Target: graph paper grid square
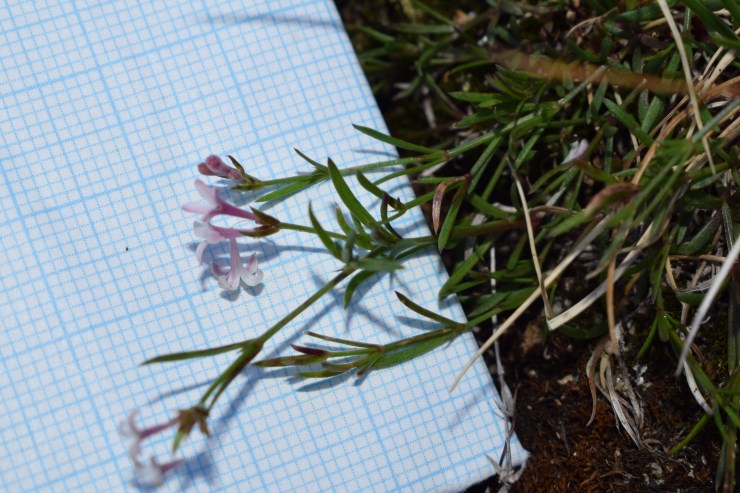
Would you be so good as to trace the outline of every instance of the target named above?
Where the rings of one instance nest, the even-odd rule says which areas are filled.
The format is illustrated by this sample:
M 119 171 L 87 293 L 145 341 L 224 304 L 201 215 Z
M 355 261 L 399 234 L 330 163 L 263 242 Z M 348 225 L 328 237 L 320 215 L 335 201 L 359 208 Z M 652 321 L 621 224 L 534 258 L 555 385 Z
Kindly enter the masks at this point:
M 0 12 L 0 190 L 0 393 L 0 491 L 136 491 L 124 442 L 117 432 L 118 422 L 138 408 L 140 423 L 154 424 L 195 403 L 209 382 L 230 363 L 228 355 L 160 366 L 138 366 L 154 355 L 226 344 L 259 334 L 335 275 L 341 264 L 321 251 L 319 240 L 289 231 L 243 244 L 243 256 L 256 251 L 265 276 L 263 284 L 231 295 L 220 290 L 214 278 L 194 261 L 193 217 L 181 210 L 181 204 L 199 199 L 193 186 L 196 164 L 210 153 L 236 155 L 251 174 L 265 180 L 308 171 L 308 165 L 293 153 L 293 147 L 322 162 L 329 156 L 343 167 L 365 164 L 396 151 L 353 130 L 352 123 L 387 131 L 333 4 L 328 0 L 187 1 L 7 2 Z M 187 462 L 167 476 L 161 491 L 458 491 L 495 473 L 486 456 L 500 458 L 506 435 L 495 388 L 483 361 L 475 365 L 452 395 L 448 391 L 453 378 L 477 347 L 467 334 L 417 360 L 358 379 L 354 376 L 318 381 L 297 379 L 293 370 L 272 371 L 249 367 L 233 384 L 211 414 L 211 438 L 194 433 L 180 451 Z M 462 322 L 464 314 L 455 300 L 439 305 L 435 296 L 447 275 L 433 250 L 414 258 L 403 272 L 378 277 L 346 311 L 339 291 L 323 298 L 266 344 L 262 357 L 289 354 L 289 343 L 306 342 L 305 330 L 382 344 L 429 329 L 395 299 L 394 289 L 433 310 Z M 309 201 L 321 223 L 334 229 L 335 192 L 326 183 L 264 209 L 283 221 L 308 225 Z M 144 453 L 166 460 L 172 435 L 147 440 Z M 418 211 L 400 226 L 407 235 L 429 234 Z M 388 185 L 404 201 L 414 196 L 409 184 L 400 180 Z M 514 436 L 512 447 L 514 464 L 521 464 L 527 455 Z M 350 178 L 351 187 L 368 207 L 378 205 Z M 224 245 L 212 247 L 207 254 L 224 259 Z

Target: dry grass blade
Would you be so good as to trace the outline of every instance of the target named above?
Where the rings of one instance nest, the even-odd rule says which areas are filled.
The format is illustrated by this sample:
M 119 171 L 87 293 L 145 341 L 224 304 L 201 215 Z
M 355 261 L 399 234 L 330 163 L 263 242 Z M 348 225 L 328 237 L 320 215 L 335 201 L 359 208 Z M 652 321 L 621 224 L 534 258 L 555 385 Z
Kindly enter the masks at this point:
M 608 400 L 617 418 L 617 422 L 626 432 L 638 447 L 643 446 L 639 434 L 639 430 L 642 424 L 642 410 L 627 376 L 620 358 L 614 355 L 609 354 L 610 350 L 607 342 L 606 351 L 601 353 L 599 377 L 597 381 L 597 386 L 601 392 Z M 617 365 L 621 370 L 617 376 L 612 361 L 612 357 L 617 358 Z
M 686 81 L 688 91 L 695 120 L 699 130 L 704 129 L 697 97 L 692 78 L 691 69 L 681 35 L 671 14 L 668 6 L 665 0 L 657 0 L 663 14 L 668 24 L 675 41 L 681 62 Z M 702 144 L 713 173 L 715 168 L 708 142 L 707 136 L 702 136 Z
M 684 346 L 681 353 L 678 366 L 675 372 L 676 376 L 680 375 L 687 357 L 688 353 L 701 325 L 718 293 L 721 288 L 724 281 L 729 275 L 732 268 L 737 262 L 740 251 L 740 237 L 735 239 L 733 246 L 722 265 L 719 272 L 715 277 L 712 285 L 699 306 L 693 320 L 687 336 L 684 342 Z
M 441 224 L 441 218 L 442 202 L 446 191 L 448 187 L 466 179 L 463 177 L 457 177 L 443 182 L 438 185 L 435 190 L 432 203 L 432 213 L 433 229 L 435 234 L 438 234 Z
M 704 411 L 707 415 L 714 415 L 714 409 L 709 405 L 699 389 L 693 373 L 690 369 L 688 362 L 684 361 L 682 366 L 684 367 L 687 384 L 692 395 L 698 404 Z
M 464 375 L 479 357 L 489 349 L 494 342 L 500 338 L 531 305 L 540 295 L 539 291 L 534 291 L 507 319 L 503 324 L 498 327 L 466 364 L 457 376 L 450 389 L 450 393 L 454 391 Z M 603 219 L 592 229 L 578 241 L 574 247 L 564 259 L 553 270 L 545 279 L 543 283 L 547 289 L 593 240 L 597 238 L 605 229 L 609 220 L 612 218 L 610 214 Z
M 609 278 L 580 301 L 564 312 L 555 317 L 551 320 L 549 325 L 551 330 L 555 330 L 579 315 L 605 293 L 610 282 Z M 640 251 L 653 241 L 650 233 L 652 226 L 651 224 L 635 246 L 615 270 L 611 283 L 615 282 L 620 279 L 623 274 L 636 258 Z
M 522 206 L 525 220 L 528 239 L 535 271 L 539 285 L 540 293 L 544 304 L 546 316 L 547 323 L 554 315 L 544 284 L 538 255 L 535 243 L 535 237 L 529 210 L 525 194 L 520 181 L 515 171 L 512 169 L 512 174 Z
M 597 396 L 597 392 L 595 378 L 595 362 L 599 360 L 606 346 L 609 341 L 609 337 L 603 337 L 595 347 L 586 365 L 586 372 L 588 377 L 589 385 L 592 401 L 592 410 L 589 421 L 587 422 L 586 426 L 590 426 L 594 419 L 596 414 Z
M 661 94 L 686 94 L 687 90 L 684 82 L 676 79 L 667 79 L 649 74 L 635 73 L 624 70 L 618 70 L 611 68 L 604 70 L 602 66 L 586 63 L 569 63 L 552 60 L 541 56 L 532 56 L 516 50 L 507 50 L 490 55 L 492 60 L 512 70 L 529 72 L 545 79 L 558 80 L 571 80 L 577 82 L 588 80 L 595 82 L 605 81 L 614 86 L 633 89 L 645 85 L 655 92 Z M 603 70 L 601 74 L 594 78 L 594 74 Z
M 616 258 L 612 258 L 607 269 L 607 277 L 606 284 L 607 288 L 606 295 L 606 306 L 609 334 L 613 352 L 618 354 L 620 350 L 620 346 L 617 335 L 615 320 L 614 297 L 615 283 L 614 274 L 616 262 Z

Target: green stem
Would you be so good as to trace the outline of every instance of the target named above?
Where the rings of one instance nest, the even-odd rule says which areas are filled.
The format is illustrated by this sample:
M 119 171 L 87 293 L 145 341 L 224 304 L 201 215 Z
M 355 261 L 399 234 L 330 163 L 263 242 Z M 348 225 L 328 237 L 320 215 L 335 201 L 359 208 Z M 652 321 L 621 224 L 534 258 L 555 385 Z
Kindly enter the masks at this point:
M 670 449 L 670 454 L 676 454 L 679 452 L 694 439 L 710 420 L 710 415 L 704 414 L 700 419 L 693 427 L 692 429 L 677 445 Z
M 439 337 L 442 335 L 449 334 L 455 332 L 461 332 L 468 329 L 465 325 L 461 324 L 455 327 L 447 327 L 407 338 L 382 346 L 382 353 L 386 353 L 398 349 Z
M 493 132 L 486 134 L 462 144 L 457 147 L 452 149 L 447 152 L 447 154 L 450 158 L 457 156 L 477 147 L 488 143 L 496 137 L 496 133 Z
M 450 237 L 455 239 L 499 233 L 511 230 L 524 228 L 524 221 L 520 220 L 514 221 L 503 221 L 493 221 L 476 225 L 470 225 L 458 226 L 453 229 Z M 419 244 L 435 243 L 438 239 L 434 236 L 430 235 L 416 238 L 408 238 L 409 241 Z
M 263 344 L 275 334 L 294 319 L 311 305 L 357 270 L 353 267 L 346 267 L 338 274 L 292 311 L 284 317 L 259 337 L 255 340 Z M 368 257 L 372 254 L 369 254 L 365 257 Z
M 302 225 L 287 223 L 280 223 L 280 228 L 282 229 L 295 231 L 308 233 L 313 234 L 317 234 L 316 230 L 311 227 Z M 346 241 L 346 236 L 341 234 L 336 233 L 327 231 L 327 234 L 334 239 L 342 240 Z
M 351 175 L 360 172 L 371 171 L 381 169 L 392 166 L 404 164 L 413 164 L 428 158 L 429 157 L 410 157 L 408 158 L 402 158 L 379 162 L 362 165 L 340 169 L 341 175 Z M 266 180 L 260 180 L 259 184 L 262 188 L 292 183 L 298 180 L 305 180 L 309 175 L 305 174 L 288 177 Z M 327 173 L 325 179 L 329 178 Z
M 239 356 L 209 387 L 200 399 L 199 404 L 203 406 L 215 390 L 215 394 L 207 407 L 209 411 L 213 408 L 219 397 L 236 377 L 259 353 L 267 340 L 268 340 L 320 298 L 353 273 L 357 269 L 350 267 L 345 267 L 342 271 L 297 307 L 257 338 L 243 341 L 244 347 L 243 351 Z
M 240 343 L 243 347 L 243 352 L 209 387 L 200 399 L 199 404 L 204 405 L 211 395 L 216 392 L 206 409 L 211 410 L 220 396 L 237 375 L 257 356 L 266 342 L 278 332 L 315 302 L 355 272 L 357 268 L 347 266 L 338 274 L 297 307 L 271 327 L 258 338 L 246 340 Z M 367 254 L 364 258 L 372 258 L 378 255 L 382 250 L 376 249 Z

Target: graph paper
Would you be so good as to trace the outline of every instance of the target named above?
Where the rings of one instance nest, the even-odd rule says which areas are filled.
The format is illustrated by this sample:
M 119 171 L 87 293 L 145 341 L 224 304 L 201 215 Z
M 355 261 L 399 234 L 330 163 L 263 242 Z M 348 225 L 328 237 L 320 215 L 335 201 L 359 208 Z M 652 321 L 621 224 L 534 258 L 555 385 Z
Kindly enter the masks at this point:
M 195 165 L 211 153 L 236 155 L 251 175 L 267 180 L 306 171 L 308 165 L 294 154 L 293 147 L 322 162 L 329 156 L 343 167 L 364 164 L 394 151 L 354 130 L 351 124 L 386 129 L 332 2 L 328 0 L 141 2 L 9 2 L 0 11 L 0 236 L 3 254 L 0 272 L 0 491 L 136 491 L 131 464 L 116 426 L 135 408 L 142 425 L 154 424 L 195 403 L 210 381 L 229 364 L 228 355 L 166 365 L 140 366 L 143 360 L 161 354 L 227 344 L 259 334 L 327 281 L 341 267 L 314 238 L 288 231 L 244 245 L 245 253 L 256 252 L 265 277 L 261 285 L 228 295 L 194 258 L 193 217 L 181 210 L 182 203 L 195 201 Z M 291 371 L 250 368 L 238 377 L 211 413 L 211 438 L 194 433 L 178 454 L 187 461 L 168 475 L 160 491 L 456 491 L 495 473 L 486 456 L 501 457 L 505 425 L 496 405 L 498 397 L 484 362 L 475 365 L 452 395 L 448 391 L 455 375 L 477 347 L 467 334 L 417 360 L 358 379 L 300 380 Z M 339 290 L 322 299 L 265 345 L 264 358 L 287 354 L 291 342 L 306 343 L 305 330 L 382 344 L 426 329 L 395 299 L 394 290 L 453 319 L 464 320 L 456 301 L 439 306 L 435 295 L 447 276 L 436 254 L 431 251 L 414 259 L 402 273 L 377 278 L 346 311 Z M 281 220 L 306 225 L 309 201 L 323 225 L 331 228 L 335 196 L 329 186 L 320 186 L 264 209 Z M 171 435 L 148 440 L 144 453 L 167 460 Z M 420 213 L 403 224 L 408 234 L 428 234 Z M 412 195 L 409 185 L 399 181 L 392 192 L 407 201 Z M 521 464 L 527 455 L 515 438 L 512 443 L 514 463 Z M 371 199 L 350 180 L 360 199 L 371 205 Z M 217 256 L 227 251 L 214 246 L 208 254 Z

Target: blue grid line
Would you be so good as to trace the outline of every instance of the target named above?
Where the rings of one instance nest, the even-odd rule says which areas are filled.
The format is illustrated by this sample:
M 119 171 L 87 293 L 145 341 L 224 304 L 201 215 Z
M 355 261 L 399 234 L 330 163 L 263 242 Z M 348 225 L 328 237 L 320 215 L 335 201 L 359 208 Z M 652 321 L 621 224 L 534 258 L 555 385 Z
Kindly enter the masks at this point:
M 69 333 L 63 325 L 60 310 L 56 300 L 52 297 L 52 311 L 59 325 L 61 325 L 65 333 L 65 341 L 70 349 L 77 371 L 81 373 L 81 366 L 78 358 L 69 339 Z M 33 242 L 29 241 L 29 245 L 32 252 L 33 257 L 39 258 L 39 253 Z M 83 389 L 89 400 L 90 397 L 90 389 L 83 377 Z M 26 238 L 30 238 L 29 232 L 25 223 L 21 221 L 21 228 Z M 19 211 L 19 207 L 15 195 L 11 193 L 11 200 L 16 210 Z M 96 424 L 102 422 L 99 414 L 95 408 Z M 37 452 L 37 457 L 42 455 L 34 438 L 33 442 Z M 44 283 L 48 292 L 50 290 L 50 286 L 45 276 Z M 7 179 L 7 176 L 3 176 L 8 184 L 8 188 L 10 188 L 10 183 Z M 106 443 L 109 447 L 112 445 L 108 440 L 106 435 Z M 45 469 L 44 471 L 47 480 L 49 479 Z
M 122 418 L 133 403 L 143 403 L 159 385 L 213 376 L 211 361 L 150 370 L 147 378 L 125 368 L 133 354 L 171 347 L 171 336 L 187 341 L 239 339 L 244 315 L 251 319 L 247 326 L 268 324 L 312 289 L 313 281 L 296 283 L 295 272 L 310 272 L 322 279 L 338 266 L 332 259 L 278 249 L 298 236 L 252 246 L 269 260 L 264 294 L 240 300 L 239 312 L 223 301 L 215 303 L 204 330 L 200 305 L 218 294 L 216 289 L 200 290 L 196 276 L 183 276 L 193 260 L 156 232 L 188 229 L 185 215 L 168 212 L 170 205 L 192 200 L 192 190 L 182 193 L 176 176 L 196 175 L 181 165 L 170 169 L 127 165 L 151 151 L 149 160 L 192 160 L 207 142 L 249 157 L 256 174 L 298 166 L 290 149 L 296 141 L 309 154 L 328 154 L 348 166 L 363 163 L 364 157 L 347 154 L 350 149 L 367 148 L 368 140 L 347 129 L 348 121 L 384 127 L 332 5 L 323 0 L 299 4 L 256 2 L 259 22 L 217 26 L 218 19 L 237 19 L 245 13 L 210 15 L 209 44 L 200 43 L 183 19 L 202 19 L 207 7 L 226 12 L 233 2 L 197 7 L 184 3 L 160 9 L 140 0 L 135 10 L 117 13 L 118 3 L 67 12 L 27 12 L 18 19 L 62 30 L 45 40 L 26 35 L 22 41 L 27 51 L 1 61 L 19 71 L 46 65 L 50 74 L 68 72 L 71 64 L 91 64 L 87 75 L 70 74 L 42 90 L 39 78 L 32 76 L 28 89 L 3 99 L 2 104 L 49 114 L 42 130 L 28 130 L 36 115 L 29 113 L 5 123 L 2 152 L 8 154 L 8 137 L 26 150 L 14 156 L 81 164 L 97 158 L 100 145 L 113 152 L 109 161 L 120 166 L 121 173 L 75 173 L 49 167 L 41 183 L 50 190 L 70 189 L 53 200 L 25 188 L 33 177 L 26 168 L 4 169 L 0 176 L 14 195 L 0 226 L 21 227 L 34 249 L 27 255 L 23 236 L 5 237 L 24 263 L 45 261 L 55 269 L 30 269 L 30 278 L 0 277 L 0 290 L 10 290 L 13 305 L 0 303 L 13 334 L 21 334 L 22 322 L 35 324 L 26 341 L 6 347 L 2 353 L 5 369 L 14 372 L 27 358 L 47 357 L 60 346 L 75 347 L 74 358 L 50 378 L 51 361 L 39 369 L 41 380 L 55 384 L 59 406 L 32 400 L 25 394 L 34 384 L 22 380 L 12 388 L 0 384 L 2 398 L 28 403 L 26 422 L 15 407 L 0 415 L 19 431 L 9 438 L 29 464 L 10 458 L 14 472 L 49 464 L 42 475 L 0 479 L 11 490 L 27 488 L 103 489 L 128 488 L 122 481 L 123 447 L 109 441 L 113 420 Z M 406 482 L 422 476 L 434 487 L 490 473 L 490 467 L 470 454 L 481 446 L 460 438 L 460 450 L 448 450 L 456 459 L 446 462 L 433 421 L 456 415 L 457 401 L 423 380 L 445 376 L 470 351 L 470 340 L 460 340 L 443 353 L 374 375 L 356 389 L 349 381 L 331 391 L 298 393 L 281 378 L 257 381 L 258 393 L 229 406 L 236 420 L 223 440 L 223 461 L 237 466 L 221 472 L 219 489 L 238 489 L 248 466 L 252 486 L 266 490 L 289 487 L 351 489 L 366 487 L 403 489 Z M 307 311 L 265 349 L 273 351 L 296 337 L 302 323 L 316 323 L 324 332 L 344 335 L 346 318 L 333 295 Z M 44 435 L 52 448 L 40 450 L 31 446 L 40 426 L 55 418 L 97 420 L 96 431 L 64 428 Z M 375 324 L 394 324 L 389 318 L 368 317 L 362 309 L 352 316 L 352 337 L 395 338 Z M 206 488 L 201 476 L 207 463 L 199 459 L 166 484 L 165 489 Z M 309 444 L 301 454 L 285 438 L 269 441 L 275 425 L 268 418 L 286 412 L 292 417 L 283 425 Z M 374 285 L 362 304 L 367 313 L 385 313 L 390 302 L 385 279 Z M 439 285 L 439 261 L 415 260 L 416 285 Z M 485 368 L 473 368 L 474 378 L 462 385 L 456 399 L 468 399 L 482 385 L 494 392 Z M 207 75 L 209 69 L 225 76 L 195 98 L 186 78 Z M 470 411 L 478 423 L 501 435 L 491 417 L 492 403 L 483 402 Z M 280 218 L 305 217 L 304 205 L 286 201 L 273 205 Z M 70 401 L 70 381 L 87 388 L 84 419 Z M 383 383 L 396 380 L 410 397 L 418 386 L 427 392 L 413 400 L 397 401 Z M 152 420 L 188 396 L 176 394 L 165 400 L 150 401 Z M 214 107 L 223 120 L 207 125 L 178 125 Z M 84 57 L 48 60 L 43 54 L 62 46 L 76 46 Z M 59 456 L 54 453 L 60 443 L 78 440 L 79 450 Z M 334 197 L 329 186 L 312 188 L 313 199 Z M 18 23 L 0 42 L 20 44 Z M 105 216 L 117 201 L 126 201 L 126 214 Z M 360 417 L 371 430 L 370 436 L 354 435 Z M 71 472 L 59 459 L 65 456 L 81 461 Z M 116 114 L 101 115 L 101 110 L 75 112 L 88 104 Z M 119 251 L 123 243 L 134 241 L 131 257 Z M 419 214 L 403 219 L 411 228 L 421 220 Z M 320 209 L 321 221 L 331 217 L 331 206 Z M 179 63 L 193 64 L 200 70 L 178 70 Z M 133 51 L 148 44 L 156 47 L 136 56 Z M 44 302 L 57 308 L 39 316 Z M 280 12 L 290 12 L 297 22 L 286 22 Z M 49 292 L 41 297 L 29 291 L 31 286 Z M 403 422 L 397 441 L 388 435 Z M 352 182 L 362 201 L 370 198 Z M 94 28 L 80 33 L 82 23 L 90 23 Z M 255 137 L 258 144 L 244 144 L 245 137 Z M 82 365 L 90 373 L 80 382 Z M 88 235 L 67 228 L 88 228 Z M 95 28 L 106 31 L 97 39 Z M 117 26 L 125 21 L 125 35 Z M 459 307 L 448 306 L 460 317 Z
M 46 215 L 52 210 L 75 205 L 87 203 L 90 199 L 107 196 L 112 192 L 130 188 L 130 184 L 124 183 L 118 186 L 107 188 L 91 194 L 83 196 L 79 198 L 43 209 L 37 209 L 23 214 L 20 218 L 27 218 L 39 215 Z M 183 171 L 193 169 L 189 166 L 181 166 L 147 176 L 152 179 L 175 175 L 182 175 Z M 280 132 L 266 135 L 265 139 L 273 139 L 293 134 L 298 130 L 310 128 L 313 124 L 293 128 Z M 353 109 L 346 112 L 316 119 L 314 124 L 318 124 L 357 113 L 357 109 Z M 85 137 L 96 134 L 92 131 L 91 133 L 68 139 L 60 140 L 59 143 L 69 142 L 73 142 L 82 137 Z M 24 157 L 25 153 L 21 153 L 17 155 L 8 157 L 8 161 Z M 7 225 L 17 220 L 16 218 L 0 222 L 0 226 Z M 373 107 L 374 105 L 369 105 L 359 109 L 369 109 Z M 115 141 L 119 139 L 111 139 L 103 142 Z M 154 139 L 142 143 L 153 142 Z M 258 143 L 263 140 L 257 140 Z M 233 151 L 225 151 L 231 153 Z
M 101 76 L 101 80 L 103 81 L 104 91 L 108 98 L 109 102 L 114 109 L 116 108 L 109 86 L 102 74 L 102 69 L 97 62 L 97 59 L 93 53 L 93 61 L 97 69 Z M 129 151 L 131 156 L 137 155 L 134 150 L 126 133 L 124 131 L 123 138 L 125 144 Z M 124 124 L 119 115 L 116 111 L 116 118 L 118 127 L 124 130 Z M 75 8 L 75 13 L 81 26 L 82 26 L 82 21 L 76 3 L 73 3 Z M 182 276 L 178 270 L 179 281 L 184 290 L 186 288 L 186 284 Z M 92 45 L 86 30 L 84 28 L 82 31 L 88 45 Z M 139 180 L 144 183 L 147 182 L 142 175 L 138 166 L 136 166 L 139 176 Z M 155 214 L 158 226 L 162 226 L 161 222 Z M 193 311 L 195 311 L 195 307 L 190 299 L 190 304 Z M 198 325 L 201 331 L 203 331 L 203 326 L 199 323 Z M 174 253 L 171 249 L 170 247 L 170 253 Z
M 157 46 L 151 49 L 133 53 L 127 56 L 112 60 L 88 69 L 82 70 L 32 85 L 26 86 L 20 89 L 4 93 L 0 93 L 0 96 L 7 97 L 18 95 L 36 89 L 41 89 L 45 87 L 68 79 L 72 79 L 90 73 L 99 72 L 101 68 L 106 68 L 117 65 L 123 62 L 132 60 L 153 54 L 159 54 L 167 49 L 196 41 L 202 38 L 202 34 L 198 34 L 179 39 L 175 41 Z M 272 12 L 271 15 L 299 8 L 304 6 L 311 5 L 314 1 L 309 1 Z M 21 28 L 31 27 L 37 24 L 42 25 L 48 22 L 49 18 L 35 23 L 18 27 L 15 23 L 14 31 L 19 33 Z M 78 13 L 85 10 L 89 10 L 93 7 L 83 8 L 78 8 L 75 3 L 75 11 Z M 214 18 L 208 21 L 213 25 L 215 30 Z M 179 19 L 185 19 L 187 16 L 183 16 Z M 116 3 L 114 2 L 108 2 L 105 4 Z M 65 15 L 58 18 L 65 18 Z

